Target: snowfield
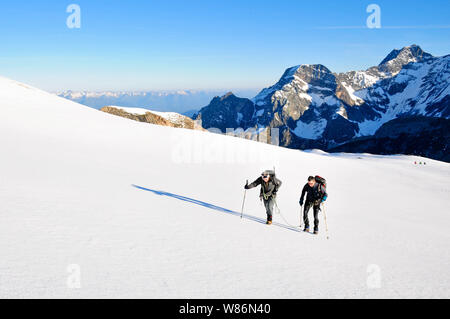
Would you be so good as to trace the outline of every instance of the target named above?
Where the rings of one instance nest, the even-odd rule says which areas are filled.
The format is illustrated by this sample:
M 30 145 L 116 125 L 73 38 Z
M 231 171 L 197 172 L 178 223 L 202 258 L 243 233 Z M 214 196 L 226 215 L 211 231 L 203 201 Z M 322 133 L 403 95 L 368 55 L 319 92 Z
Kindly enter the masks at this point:
M 334 298 L 446 298 L 450 298 L 449 207 L 449 164 L 410 156 L 381 156 L 295 151 L 232 137 L 182 129 L 177 129 L 136 122 L 97 111 L 8 79 L 0 78 L 0 218 L 0 298 Z M 283 215 L 291 224 L 299 224 L 299 194 L 309 175 L 318 173 L 328 179 L 329 199 L 326 206 L 330 236 L 327 241 L 322 213 L 320 235 L 316 237 L 286 225 L 280 215 L 274 215 L 274 226 L 264 226 L 265 213 L 258 199 L 258 190 L 248 191 L 244 220 L 239 217 L 246 179 L 253 181 L 262 171 L 274 167 L 283 184 L 277 201 Z M 427 165 L 414 165 L 414 161 L 426 161 Z

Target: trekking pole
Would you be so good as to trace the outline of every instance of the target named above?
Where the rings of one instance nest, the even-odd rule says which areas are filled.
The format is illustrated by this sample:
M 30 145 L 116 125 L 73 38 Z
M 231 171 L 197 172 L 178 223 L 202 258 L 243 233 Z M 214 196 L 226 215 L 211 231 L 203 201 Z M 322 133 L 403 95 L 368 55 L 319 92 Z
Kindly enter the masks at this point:
M 303 215 L 302 217 L 303 213 L 303 205 L 299 206 L 301 207 L 300 210 L 300 226 L 298 227 L 302 228 L 303 226 Z
M 241 219 L 243 218 L 244 204 L 245 206 L 246 195 L 247 189 L 245 189 L 244 194 L 243 202 L 242 204 L 241 215 Z M 246 185 L 248 185 L 248 181 L 247 179 Z
M 326 228 L 327 240 L 329 240 L 329 234 L 327 220 L 325 209 L 325 205 L 323 204 L 322 204 L 324 216 L 324 219 Z

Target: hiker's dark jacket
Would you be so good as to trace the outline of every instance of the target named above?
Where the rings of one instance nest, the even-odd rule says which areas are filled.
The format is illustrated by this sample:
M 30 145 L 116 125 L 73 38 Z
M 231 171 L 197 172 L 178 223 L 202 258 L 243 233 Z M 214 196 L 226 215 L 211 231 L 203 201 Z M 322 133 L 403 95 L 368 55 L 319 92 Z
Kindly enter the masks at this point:
M 280 180 L 275 177 L 270 177 L 270 179 L 267 183 L 263 181 L 262 177 L 259 177 L 257 180 L 252 183 L 248 185 L 248 189 L 251 189 L 261 185 L 260 197 L 264 199 L 264 200 L 268 200 L 275 197 L 282 183 Z
M 321 200 L 325 197 L 325 198 L 329 196 L 326 192 L 326 188 L 318 183 L 317 183 L 312 187 L 307 183 L 304 187 L 301 194 L 300 203 L 303 203 L 305 195 L 306 193 L 306 203 L 315 203 L 316 205 L 320 204 Z

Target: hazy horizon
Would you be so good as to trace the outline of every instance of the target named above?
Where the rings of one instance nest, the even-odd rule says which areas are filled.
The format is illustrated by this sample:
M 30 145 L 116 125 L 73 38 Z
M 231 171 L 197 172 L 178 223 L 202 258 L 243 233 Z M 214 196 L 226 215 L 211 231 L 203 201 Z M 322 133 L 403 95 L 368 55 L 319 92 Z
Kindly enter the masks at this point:
M 75 2 L 79 9 L 79 25 L 70 25 L 74 10 L 65 3 L 54 0 L 29 0 L 25 9 L 19 2 L 3 2 L 0 15 L 0 37 L 3 47 L 0 53 L 0 75 L 53 92 L 70 90 L 75 91 L 145 91 L 261 89 L 274 84 L 288 67 L 303 64 L 323 64 L 334 72 L 364 70 L 381 62 L 392 50 L 415 44 L 435 56 L 450 54 L 450 23 L 448 15 L 450 2 L 443 0 L 429 0 L 425 6 L 422 1 L 395 1 L 381 0 L 375 2 L 379 9 L 380 28 L 369 28 L 368 20 L 373 13 L 369 10 L 373 1 L 349 0 L 344 7 L 338 2 L 329 0 L 318 2 L 280 0 L 275 7 L 271 1 L 245 1 L 230 0 L 225 3 L 197 1 L 187 3 L 181 0 L 144 2 L 133 0 L 122 2 L 80 0 Z

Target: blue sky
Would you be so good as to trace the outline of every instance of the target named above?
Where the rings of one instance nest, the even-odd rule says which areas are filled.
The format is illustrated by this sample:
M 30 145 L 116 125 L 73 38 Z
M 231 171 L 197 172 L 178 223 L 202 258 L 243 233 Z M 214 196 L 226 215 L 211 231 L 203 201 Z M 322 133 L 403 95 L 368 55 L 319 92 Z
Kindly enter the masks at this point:
M 392 49 L 414 44 L 420 45 L 425 51 L 437 56 L 450 54 L 450 1 L 446 0 L 374 0 L 316 1 L 288 0 L 267 1 L 239 0 L 216 1 L 210 0 L 171 1 L 115 0 L 45 0 L 11 1 L 7 0 L 0 3 L 0 75 L 22 81 L 50 91 L 67 89 L 80 90 L 163 90 L 186 89 L 263 88 L 276 82 L 288 66 L 320 63 L 337 72 L 365 68 L 379 63 Z M 381 7 L 381 29 L 369 29 L 365 27 L 368 15 L 365 8 L 373 2 Z M 81 7 L 81 29 L 68 29 L 66 8 L 73 2 Z

